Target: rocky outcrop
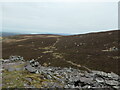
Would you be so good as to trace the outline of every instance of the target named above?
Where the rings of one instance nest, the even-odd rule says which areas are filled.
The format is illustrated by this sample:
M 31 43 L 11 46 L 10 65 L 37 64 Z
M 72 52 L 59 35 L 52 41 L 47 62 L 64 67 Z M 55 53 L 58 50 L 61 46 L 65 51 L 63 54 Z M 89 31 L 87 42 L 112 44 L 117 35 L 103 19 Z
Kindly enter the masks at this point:
M 112 72 L 111 73 L 107 73 L 100 71 L 96 71 L 94 70 L 91 72 L 84 71 L 76 69 L 71 68 L 67 68 L 53 67 L 46 67 L 42 66 L 36 62 L 33 60 L 32 60 L 28 63 L 30 64 L 26 66 L 26 70 L 28 70 L 30 72 L 35 73 L 39 73 L 43 75 L 44 77 L 45 78 L 51 80 L 55 80 L 60 83 L 53 82 L 55 83 L 48 82 L 44 82 L 48 85 L 47 86 L 43 86 L 44 88 L 47 87 L 51 88 L 52 85 L 52 88 L 56 88 L 54 87 L 61 88 L 106 88 L 115 89 L 119 89 L 120 83 L 120 77 L 116 74 Z M 37 63 L 37 67 L 36 64 Z
M 24 60 L 23 57 L 19 56 L 11 56 L 9 57 L 10 61 L 16 61 L 20 60 L 23 61 Z
M 10 63 L 8 62 L 19 61 L 24 61 L 24 58 L 20 56 L 10 56 L 9 59 L 2 60 L 3 63 L 8 63 L 6 62 Z

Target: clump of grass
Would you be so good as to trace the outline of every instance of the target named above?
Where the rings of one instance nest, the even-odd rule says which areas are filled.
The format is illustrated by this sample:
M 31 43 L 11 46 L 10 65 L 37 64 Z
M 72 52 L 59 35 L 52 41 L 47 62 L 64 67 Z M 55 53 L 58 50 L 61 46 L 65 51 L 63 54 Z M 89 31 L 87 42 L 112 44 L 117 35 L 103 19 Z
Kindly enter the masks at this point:
M 53 57 L 58 58 L 63 58 L 62 54 L 58 53 L 53 53 Z
M 40 75 L 36 74 L 33 74 L 26 71 L 14 71 L 10 72 L 6 70 L 6 71 L 3 72 L 3 88 L 17 88 L 15 87 L 20 88 L 24 88 L 25 87 L 24 84 L 29 84 L 30 86 L 34 86 L 36 88 L 40 88 L 41 87 L 40 83 L 41 85 L 40 81 L 41 83 Z M 25 79 L 26 78 L 28 77 L 33 79 L 32 80 L 31 82 L 30 82 Z
M 24 80 L 24 76 L 26 73 L 26 71 L 14 71 L 10 72 L 6 70 L 6 71 L 3 72 L 3 78 L 2 82 L 3 84 L 3 88 L 15 88 L 15 87 L 19 88 L 23 88 L 24 87 L 24 83 L 28 83 L 25 81 Z M 23 73 L 24 73 L 24 74 L 23 75 Z
M 31 73 L 27 71 L 12 71 L 10 72 L 6 70 L 4 70 L 3 73 L 3 80 L 2 84 L 3 84 L 2 88 L 26 88 L 25 84 L 29 86 L 32 86 L 36 88 L 40 88 L 46 84 L 43 82 L 54 82 L 51 80 L 40 78 L 43 76 L 41 74 L 37 74 Z M 31 78 L 31 81 L 25 79 L 27 78 Z

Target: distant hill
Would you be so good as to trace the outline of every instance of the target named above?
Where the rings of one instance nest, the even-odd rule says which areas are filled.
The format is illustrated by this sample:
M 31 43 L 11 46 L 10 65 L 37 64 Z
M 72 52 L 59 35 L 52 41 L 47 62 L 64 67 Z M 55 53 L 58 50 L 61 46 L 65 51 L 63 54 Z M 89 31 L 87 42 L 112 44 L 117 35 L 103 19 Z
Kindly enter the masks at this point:
M 71 35 L 73 34 L 65 33 L 27 33 L 29 35 L 61 35 L 68 36 L 66 35 Z M 27 34 L 25 33 L 21 33 L 9 32 L 0 32 L 0 37 L 12 36 L 17 35 L 22 35 Z
M 3 37 L 10 36 L 19 35 L 23 33 L 18 33 L 6 32 L 0 32 L 0 36 Z
M 50 34 L 44 35 L 36 34 L 38 35 L 19 35 L 7 37 L 4 37 L 3 40 L 2 54 L 4 59 L 9 57 L 11 55 L 18 55 L 22 56 L 27 60 L 35 59 L 41 63 L 42 64 L 54 66 L 67 67 L 72 67 L 82 69 L 86 69 L 99 70 L 107 72 L 114 72 L 120 75 L 120 72 L 117 70 L 119 69 L 118 67 L 120 63 L 120 59 L 119 52 L 120 48 L 119 37 L 120 30 L 115 30 L 111 31 L 101 32 L 96 33 L 92 33 L 76 35 L 63 36 L 59 35 L 48 35 Z

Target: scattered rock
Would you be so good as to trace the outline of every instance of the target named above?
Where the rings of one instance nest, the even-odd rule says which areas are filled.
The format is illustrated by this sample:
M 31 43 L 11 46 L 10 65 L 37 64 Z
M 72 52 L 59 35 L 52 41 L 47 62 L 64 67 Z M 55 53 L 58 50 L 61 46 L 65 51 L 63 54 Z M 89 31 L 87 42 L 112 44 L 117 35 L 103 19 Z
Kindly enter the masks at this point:
M 23 61 L 24 60 L 23 57 L 19 56 L 10 56 L 9 59 L 11 61 L 16 61 L 20 60 Z
M 32 73 L 36 73 L 37 69 L 36 69 L 30 65 L 28 65 L 24 68 L 27 70 Z
M 118 81 L 110 80 L 105 80 L 106 84 L 114 86 L 118 86 L 119 84 L 119 82 Z
M 104 81 L 104 79 L 100 77 L 97 77 L 95 80 L 99 83 L 103 83 Z
M 108 52 L 119 51 L 119 49 L 118 48 L 114 46 L 115 47 L 112 47 L 108 49 L 102 50 L 103 51 Z
M 45 65 L 43 66 L 40 65 L 39 62 L 37 62 L 33 59 L 31 60 L 27 62 L 26 61 L 26 66 L 23 66 L 28 72 L 36 74 L 40 74 L 40 76 L 38 78 L 42 79 L 42 83 L 45 83 L 40 87 L 45 88 L 109 88 L 111 89 L 109 90 L 113 90 L 111 88 L 117 89 L 119 88 L 120 84 L 120 79 L 119 75 L 116 74 L 112 72 L 110 73 L 106 73 L 102 71 L 96 71 L 94 70 L 90 72 L 84 71 L 78 70 L 80 69 L 67 68 L 53 67 Z M 17 62 L 16 60 L 20 61 L 19 60 L 17 55 L 17 57 L 14 57 L 12 56 L 10 60 L 12 60 L 13 63 L 12 63 L 8 61 L 5 62 L 9 64 L 5 64 L 5 66 L 7 65 L 11 65 L 11 66 L 15 64 L 14 61 L 16 62 Z M 14 71 L 14 70 L 18 71 L 22 69 L 23 68 L 16 67 L 17 68 L 10 67 L 9 66 L 8 71 Z M 28 77 L 24 79 L 30 82 L 34 81 L 32 79 Z M 26 87 L 33 87 L 26 84 L 23 85 Z M 14 58 L 14 60 L 12 59 Z M 21 58 L 20 60 L 22 60 Z M 4 69 L 6 69 L 5 67 Z M 24 62 L 25 64 L 25 61 Z

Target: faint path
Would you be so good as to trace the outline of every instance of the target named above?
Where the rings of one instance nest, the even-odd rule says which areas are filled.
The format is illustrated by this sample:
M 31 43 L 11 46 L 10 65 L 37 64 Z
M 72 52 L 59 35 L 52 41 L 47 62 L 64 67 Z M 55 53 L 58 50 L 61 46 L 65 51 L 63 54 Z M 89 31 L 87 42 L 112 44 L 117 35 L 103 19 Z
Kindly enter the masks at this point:
M 53 57 L 55 57 L 54 50 L 57 48 L 55 46 L 59 41 L 60 40 L 58 36 L 56 42 L 52 45 L 48 47 L 42 48 L 40 49 L 45 49 L 46 51 L 42 53 L 52 53 Z M 41 57 L 40 55 L 39 58 L 38 56 L 36 60 L 40 59 Z
M 79 64 L 77 64 L 71 61 L 68 61 L 64 59 L 62 54 L 57 52 L 58 53 L 54 52 L 57 48 L 55 46 L 60 40 L 60 38 L 58 36 L 57 39 L 55 43 L 49 47 L 47 47 L 47 50 L 49 50 L 42 53 L 51 53 L 53 57 L 58 58 L 63 61 L 68 63 L 76 67 L 85 69 L 86 70 L 89 72 L 91 72 L 91 70 L 85 66 L 83 66 Z M 42 58 L 40 57 L 36 58 L 38 59 Z
M 54 46 L 58 43 L 60 39 L 58 37 L 56 41 L 52 46 L 52 47 L 56 47 Z

